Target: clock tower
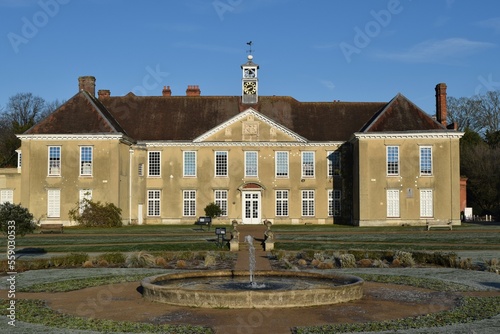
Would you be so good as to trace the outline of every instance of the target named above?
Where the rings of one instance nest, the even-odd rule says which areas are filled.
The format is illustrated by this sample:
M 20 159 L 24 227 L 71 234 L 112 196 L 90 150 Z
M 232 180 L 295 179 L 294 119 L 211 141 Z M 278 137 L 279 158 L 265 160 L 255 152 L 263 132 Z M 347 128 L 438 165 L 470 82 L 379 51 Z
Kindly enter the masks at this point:
M 251 54 L 247 56 L 248 61 L 241 66 L 243 74 L 242 79 L 242 104 L 254 104 L 258 102 L 258 81 L 257 74 L 259 67 L 257 64 L 253 63 L 253 57 Z

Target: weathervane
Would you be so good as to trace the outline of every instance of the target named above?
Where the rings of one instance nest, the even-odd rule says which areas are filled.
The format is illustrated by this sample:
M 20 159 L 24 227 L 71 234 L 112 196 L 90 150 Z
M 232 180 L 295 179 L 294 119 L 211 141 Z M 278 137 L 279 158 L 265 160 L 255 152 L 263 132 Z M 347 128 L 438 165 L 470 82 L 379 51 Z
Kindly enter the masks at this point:
M 246 43 L 249 47 L 249 51 L 248 49 L 247 53 L 252 54 L 252 43 L 254 42 L 250 41 Z

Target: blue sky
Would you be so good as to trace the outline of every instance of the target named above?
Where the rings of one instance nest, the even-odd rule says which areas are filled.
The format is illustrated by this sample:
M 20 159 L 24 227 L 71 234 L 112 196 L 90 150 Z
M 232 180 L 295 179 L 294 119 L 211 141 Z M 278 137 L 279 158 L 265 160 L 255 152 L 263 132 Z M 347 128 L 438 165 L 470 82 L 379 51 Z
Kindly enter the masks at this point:
M 124 95 L 131 91 L 139 95 L 161 95 L 162 86 L 170 85 L 173 95 L 184 95 L 188 85 L 199 85 L 203 95 L 241 95 L 241 65 L 246 61 L 247 41 L 253 41 L 254 62 L 260 65 L 259 78 L 259 95 L 287 95 L 302 101 L 388 101 L 398 93 L 402 93 L 428 113 L 435 114 L 434 86 L 442 81 L 448 85 L 448 95 L 459 97 L 500 89 L 500 1 L 496 0 L 371 0 L 348 1 L 332 0 L 146 0 L 142 1 L 96 0 L 0 0 L 0 107 L 5 107 L 9 97 L 19 92 L 30 92 L 48 101 L 68 99 L 78 91 L 78 76 L 91 75 L 96 77 L 97 89 L 109 89 L 112 95 Z

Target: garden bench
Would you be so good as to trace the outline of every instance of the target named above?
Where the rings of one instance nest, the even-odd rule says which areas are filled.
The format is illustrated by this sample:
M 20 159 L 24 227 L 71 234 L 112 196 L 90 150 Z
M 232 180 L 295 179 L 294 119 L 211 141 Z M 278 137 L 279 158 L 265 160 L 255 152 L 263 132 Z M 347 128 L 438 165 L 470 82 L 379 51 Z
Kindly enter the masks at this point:
M 428 222 L 426 224 L 428 232 L 431 228 L 449 228 L 451 231 L 452 229 L 452 223 L 451 221 L 447 222 L 437 221 L 426 221 Z
M 206 225 L 208 226 L 208 230 L 210 230 L 212 221 L 212 218 L 208 216 L 200 216 L 196 222 L 195 220 L 195 225 L 199 225 L 201 226 L 201 230 L 203 230 L 203 226 Z
M 40 232 L 43 233 L 63 233 L 63 224 L 51 223 L 49 224 L 41 224 L 40 227 Z

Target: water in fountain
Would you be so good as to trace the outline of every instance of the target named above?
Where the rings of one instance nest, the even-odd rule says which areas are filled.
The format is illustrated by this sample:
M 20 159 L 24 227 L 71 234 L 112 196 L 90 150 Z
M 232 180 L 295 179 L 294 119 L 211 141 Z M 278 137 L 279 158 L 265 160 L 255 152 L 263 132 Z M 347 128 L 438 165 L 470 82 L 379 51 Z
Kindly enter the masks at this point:
M 253 238 L 250 234 L 245 237 L 245 241 L 248 243 L 249 251 L 249 263 L 250 283 L 253 288 L 256 284 L 256 282 L 254 282 L 254 274 L 256 261 L 255 258 L 255 248 L 253 244 Z
M 245 240 L 248 244 L 249 250 L 249 267 L 250 283 L 250 287 L 253 289 L 262 289 L 266 287 L 266 285 L 264 284 L 256 284 L 258 283 L 254 281 L 254 273 L 256 264 L 255 253 L 255 248 L 253 244 L 253 237 L 250 235 L 245 236 Z

